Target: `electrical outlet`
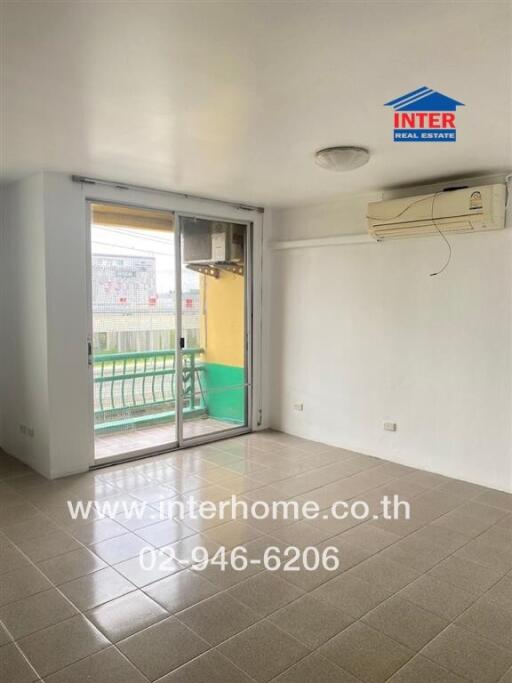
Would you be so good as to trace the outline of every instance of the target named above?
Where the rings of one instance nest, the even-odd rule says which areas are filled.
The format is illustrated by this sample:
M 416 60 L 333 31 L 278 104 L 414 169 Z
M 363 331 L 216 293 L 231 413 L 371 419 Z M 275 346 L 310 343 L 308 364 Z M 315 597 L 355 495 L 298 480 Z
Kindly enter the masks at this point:
M 26 432 L 28 437 L 33 438 L 34 436 L 34 429 L 32 428 L 27 428 L 27 432 Z
M 304 408 L 304 406 L 302 402 L 296 402 L 298 403 L 294 403 L 293 406 L 294 410 L 299 412 L 303 412 Z
M 25 425 L 20 423 L 19 428 L 20 433 L 25 434 L 27 433 L 27 429 Z
M 398 431 L 397 430 L 397 423 L 395 422 L 384 422 L 383 425 L 384 430 L 394 432 Z

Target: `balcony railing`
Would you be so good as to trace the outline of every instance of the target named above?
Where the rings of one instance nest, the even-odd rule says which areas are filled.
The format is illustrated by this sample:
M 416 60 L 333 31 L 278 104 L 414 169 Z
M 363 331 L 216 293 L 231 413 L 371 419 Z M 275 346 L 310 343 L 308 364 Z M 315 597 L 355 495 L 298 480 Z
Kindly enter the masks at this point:
M 93 360 L 94 372 L 94 399 L 95 431 L 102 432 L 175 420 L 177 398 L 176 355 L 174 350 L 154 351 L 95 355 Z M 183 409 L 188 418 L 206 413 L 203 385 L 204 366 L 200 359 L 203 349 L 194 348 L 182 351 L 183 378 L 182 383 Z

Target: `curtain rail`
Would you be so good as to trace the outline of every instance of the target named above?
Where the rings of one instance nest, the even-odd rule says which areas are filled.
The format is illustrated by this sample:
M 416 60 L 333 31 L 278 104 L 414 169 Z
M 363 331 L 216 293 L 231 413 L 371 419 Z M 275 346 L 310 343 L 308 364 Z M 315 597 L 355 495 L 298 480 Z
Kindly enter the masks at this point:
M 191 194 L 131 184 L 95 178 L 73 174 L 70 179 L 74 182 L 91 185 L 100 185 L 112 187 L 123 190 L 131 190 L 149 192 L 175 196 L 187 199 L 195 199 L 213 202 L 232 207 L 241 210 L 250 211 L 254 211 L 261 214 L 265 210 L 261 207 L 234 202 Z

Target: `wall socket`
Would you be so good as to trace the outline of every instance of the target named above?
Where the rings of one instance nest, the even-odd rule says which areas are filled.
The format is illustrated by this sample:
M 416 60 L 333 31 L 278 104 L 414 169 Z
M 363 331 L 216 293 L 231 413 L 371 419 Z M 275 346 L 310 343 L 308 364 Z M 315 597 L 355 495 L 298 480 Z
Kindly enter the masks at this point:
M 397 430 L 397 424 L 398 423 L 394 422 L 384 421 L 383 426 L 384 430 L 387 431 L 396 432 Z
M 293 408 L 294 410 L 299 412 L 303 412 L 304 408 L 304 404 L 302 402 L 298 402 L 293 404 Z

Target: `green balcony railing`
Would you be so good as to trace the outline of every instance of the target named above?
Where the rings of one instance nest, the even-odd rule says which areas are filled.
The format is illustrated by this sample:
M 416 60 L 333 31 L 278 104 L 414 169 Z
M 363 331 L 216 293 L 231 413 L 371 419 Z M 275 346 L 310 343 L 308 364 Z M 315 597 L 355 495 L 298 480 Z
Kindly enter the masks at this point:
M 175 420 L 177 396 L 176 355 L 174 350 L 93 355 L 94 383 L 95 431 L 102 432 Z M 203 384 L 204 366 L 200 359 L 204 349 L 193 348 L 182 351 L 183 378 L 182 383 L 183 411 L 189 417 L 198 416 L 206 412 Z

